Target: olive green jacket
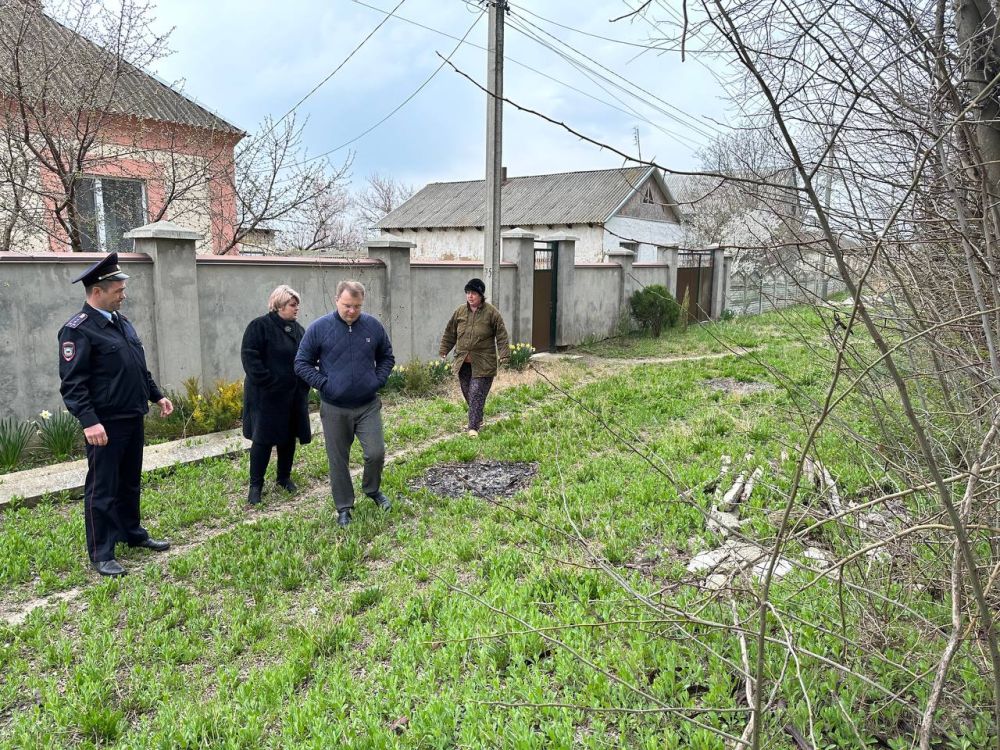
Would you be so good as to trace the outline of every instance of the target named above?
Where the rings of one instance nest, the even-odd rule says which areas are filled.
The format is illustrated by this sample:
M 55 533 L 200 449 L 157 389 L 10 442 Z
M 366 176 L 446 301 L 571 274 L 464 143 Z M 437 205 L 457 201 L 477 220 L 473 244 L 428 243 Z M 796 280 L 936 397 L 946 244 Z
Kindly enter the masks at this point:
M 472 377 L 496 377 L 498 366 L 498 351 L 500 360 L 506 362 L 510 358 L 508 334 L 500 312 L 491 304 L 485 303 L 474 313 L 467 303 L 457 308 L 446 326 L 440 345 L 439 355 L 444 358 L 454 346 L 455 352 L 455 372 L 459 371 L 468 354 L 472 365 Z

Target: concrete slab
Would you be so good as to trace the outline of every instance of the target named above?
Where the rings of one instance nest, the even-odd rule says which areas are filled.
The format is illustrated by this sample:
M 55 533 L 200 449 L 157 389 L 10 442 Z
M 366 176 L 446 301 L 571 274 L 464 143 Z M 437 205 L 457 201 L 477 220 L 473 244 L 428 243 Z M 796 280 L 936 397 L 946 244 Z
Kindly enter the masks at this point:
M 59 464 L 54 464 L 24 471 L 0 475 L 0 513 L 10 508 L 35 504 L 45 496 L 63 492 L 74 494 L 82 493 L 87 470 L 86 459 Z M 233 430 L 148 446 L 144 449 L 143 472 L 181 464 L 196 463 L 207 459 L 238 454 L 248 449 L 251 442 L 242 437 L 242 427 Z M 312 414 L 313 433 L 322 432 L 318 414 Z

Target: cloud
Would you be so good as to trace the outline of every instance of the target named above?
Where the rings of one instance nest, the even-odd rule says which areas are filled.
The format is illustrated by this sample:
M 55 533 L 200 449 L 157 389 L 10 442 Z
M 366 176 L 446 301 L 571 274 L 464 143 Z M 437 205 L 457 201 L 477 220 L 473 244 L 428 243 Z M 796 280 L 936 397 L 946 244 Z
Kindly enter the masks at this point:
M 712 74 L 693 61 L 681 64 L 677 54 L 642 53 L 641 48 L 586 36 L 549 24 L 515 6 L 506 37 L 505 93 L 514 100 L 630 153 L 635 151 L 633 129 L 639 127 L 643 156 L 653 156 L 674 167 L 694 166 L 693 148 L 684 138 L 703 143 L 706 136 L 688 122 L 679 125 L 656 96 L 697 118 L 725 116 Z M 261 0 L 214 0 L 210 7 L 194 0 L 171 0 L 158 9 L 158 30 L 175 27 L 170 45 L 176 52 L 158 70 L 167 80 L 185 79 L 187 92 L 239 126 L 251 129 L 266 115 L 281 116 L 335 68 L 385 16 L 348 0 L 287 0 L 279 5 Z M 485 95 L 446 66 L 402 111 L 352 146 L 356 179 L 377 171 L 419 184 L 437 180 L 482 178 L 485 159 Z M 436 53 L 449 54 L 457 42 L 396 19 L 389 19 L 337 74 L 301 106 L 300 115 L 310 118 L 305 134 L 310 153 L 317 154 L 344 143 L 377 122 L 421 85 L 442 62 Z M 620 164 L 622 158 L 580 140 L 558 127 L 506 107 L 504 160 L 513 174 L 603 168 Z M 592 33 L 645 45 L 655 30 L 641 22 L 609 24 L 608 19 L 622 12 L 619 3 L 589 4 L 552 0 L 531 4 L 531 13 Z M 398 13 L 456 37 L 463 35 L 476 16 L 474 3 L 406 0 Z M 486 52 L 466 46 L 454 55 L 455 64 L 478 80 L 485 80 Z M 485 17 L 468 38 L 470 42 L 486 45 Z M 585 74 L 569 63 L 556 50 L 593 69 Z M 390 0 L 364 0 L 387 10 L 396 4 Z M 649 92 L 624 93 L 631 81 Z M 624 80 L 600 68 L 598 63 L 623 76 Z M 535 73 L 516 64 L 515 60 L 536 69 Z M 343 160 L 347 149 L 332 157 Z

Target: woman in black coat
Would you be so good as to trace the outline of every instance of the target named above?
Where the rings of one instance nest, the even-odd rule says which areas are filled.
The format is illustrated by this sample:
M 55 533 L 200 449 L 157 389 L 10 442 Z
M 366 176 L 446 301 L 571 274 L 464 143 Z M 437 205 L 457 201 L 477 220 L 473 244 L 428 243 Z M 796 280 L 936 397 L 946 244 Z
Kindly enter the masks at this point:
M 303 445 L 311 441 L 311 429 L 308 411 L 308 385 L 294 374 L 293 362 L 305 329 L 296 321 L 301 297 L 287 285 L 281 285 L 272 292 L 268 301 L 269 313 L 250 322 L 244 334 L 241 349 L 241 357 L 246 376 L 244 387 L 243 422 L 244 436 L 251 441 L 249 504 L 260 503 L 265 473 L 273 447 L 277 446 L 277 462 L 276 483 L 291 493 L 297 489 L 290 476 L 294 455 L 296 437 Z

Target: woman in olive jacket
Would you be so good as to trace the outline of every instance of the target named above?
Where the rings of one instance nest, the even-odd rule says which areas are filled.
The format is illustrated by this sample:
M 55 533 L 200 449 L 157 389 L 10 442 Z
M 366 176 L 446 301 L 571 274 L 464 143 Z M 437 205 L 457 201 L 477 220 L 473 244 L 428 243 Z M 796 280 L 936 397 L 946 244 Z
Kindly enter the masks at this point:
M 294 374 L 293 363 L 305 329 L 296 321 L 300 303 L 300 295 L 285 284 L 272 291 L 268 301 L 269 313 L 250 322 L 244 334 L 241 349 L 241 358 L 245 373 L 243 413 L 243 434 L 251 442 L 249 504 L 260 503 L 265 474 L 273 447 L 277 446 L 277 462 L 276 483 L 291 493 L 297 489 L 290 476 L 294 455 L 296 437 L 303 445 L 311 441 L 311 429 L 308 411 L 309 386 Z
M 465 286 L 466 302 L 456 310 L 447 324 L 440 345 L 439 354 L 443 359 L 453 347 L 455 351 L 455 366 L 463 396 L 468 405 L 468 433 L 470 437 L 477 437 L 482 424 L 484 405 L 498 368 L 498 353 L 500 362 L 507 363 L 510 356 L 507 330 L 499 310 L 485 301 L 485 283 L 477 278 L 472 278 Z

